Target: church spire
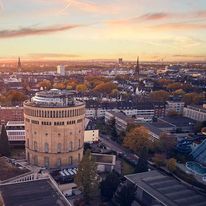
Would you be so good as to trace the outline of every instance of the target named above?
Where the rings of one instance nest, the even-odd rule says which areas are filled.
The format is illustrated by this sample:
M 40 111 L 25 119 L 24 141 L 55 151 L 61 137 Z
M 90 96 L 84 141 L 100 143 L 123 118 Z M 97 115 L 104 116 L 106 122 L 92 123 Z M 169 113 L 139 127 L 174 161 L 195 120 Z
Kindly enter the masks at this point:
M 139 76 L 140 71 L 139 62 L 139 55 L 137 58 L 137 61 L 135 69 L 135 74 Z
M 20 57 L 18 57 L 18 62 L 17 66 L 18 72 L 22 72 L 20 71 L 22 70 Z

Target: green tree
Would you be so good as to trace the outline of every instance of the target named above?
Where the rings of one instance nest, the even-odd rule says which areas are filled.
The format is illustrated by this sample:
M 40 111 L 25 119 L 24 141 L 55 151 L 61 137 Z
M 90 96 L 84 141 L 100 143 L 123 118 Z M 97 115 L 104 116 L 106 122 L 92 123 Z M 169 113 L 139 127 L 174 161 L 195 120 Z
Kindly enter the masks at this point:
M 8 138 L 6 130 L 5 125 L 2 125 L 0 139 L 0 154 L 3 156 L 10 156 L 10 150 L 9 145 Z
M 97 167 L 94 159 L 91 154 L 90 150 L 87 150 L 84 155 L 82 160 L 79 165 L 77 174 L 75 178 L 75 182 L 77 185 L 82 191 L 86 202 L 89 202 L 95 194 L 97 192 L 98 186 L 98 182 Z
M 139 173 L 148 171 L 148 164 L 147 160 L 144 159 L 140 157 L 138 161 L 138 163 L 135 168 L 135 173 Z
M 113 195 L 115 192 L 117 188 L 120 183 L 120 178 L 118 174 L 114 172 L 109 173 L 106 177 L 105 180 L 102 181 L 100 185 L 101 194 L 105 199 L 105 200 L 109 201 L 108 200 L 112 199 Z
M 114 196 L 113 201 L 116 205 L 121 206 L 131 206 L 131 205 L 135 198 L 136 188 L 137 187 L 133 184 L 128 183 L 128 184 L 121 185 L 120 188 L 118 188 Z

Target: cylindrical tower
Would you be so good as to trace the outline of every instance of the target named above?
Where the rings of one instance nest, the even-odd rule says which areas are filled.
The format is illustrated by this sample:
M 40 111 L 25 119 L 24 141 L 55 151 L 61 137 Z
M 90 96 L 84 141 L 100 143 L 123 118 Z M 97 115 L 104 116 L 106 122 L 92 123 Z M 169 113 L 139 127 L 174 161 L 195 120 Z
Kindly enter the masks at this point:
M 82 158 L 83 153 L 84 135 L 85 106 L 83 102 L 79 102 L 74 100 L 72 92 L 67 91 L 53 90 L 47 91 L 43 91 L 36 93 L 36 95 L 29 100 L 24 102 L 24 112 L 26 148 L 26 157 L 28 162 L 32 165 L 49 168 L 58 168 L 62 166 L 72 165 L 76 165 Z

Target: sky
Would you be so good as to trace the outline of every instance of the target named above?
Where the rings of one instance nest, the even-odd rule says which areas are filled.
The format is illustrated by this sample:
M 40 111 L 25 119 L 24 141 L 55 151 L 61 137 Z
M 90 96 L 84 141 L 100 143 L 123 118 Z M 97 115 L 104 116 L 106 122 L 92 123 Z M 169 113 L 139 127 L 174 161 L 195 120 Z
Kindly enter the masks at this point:
M 116 59 L 121 57 L 126 60 L 135 60 L 138 55 L 142 61 L 192 61 L 190 60 L 206 61 L 206 0 L 0 0 L 0 60 L 11 59 L 15 59 L 19 56 L 24 59 L 31 60 L 75 60 L 98 59 Z

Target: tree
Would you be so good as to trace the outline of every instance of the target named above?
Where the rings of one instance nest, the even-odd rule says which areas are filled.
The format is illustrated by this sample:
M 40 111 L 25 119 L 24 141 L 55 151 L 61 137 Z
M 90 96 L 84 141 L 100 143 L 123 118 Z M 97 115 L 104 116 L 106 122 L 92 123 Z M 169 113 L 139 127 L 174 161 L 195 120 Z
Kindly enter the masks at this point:
M 88 89 L 86 84 L 79 84 L 76 86 L 76 90 L 79 92 L 84 92 Z
M 86 202 L 89 202 L 97 191 L 98 185 L 97 167 L 94 159 L 91 154 L 90 150 L 87 150 L 84 155 L 82 160 L 79 165 L 77 174 L 75 178 L 75 182 L 77 185 L 82 191 Z
M 16 90 L 12 90 L 6 93 L 6 101 L 12 103 L 10 104 L 15 105 L 17 103 L 25 101 L 27 99 L 26 94 L 25 96 L 22 92 L 14 91 Z
M 162 90 L 158 90 L 160 91 L 155 91 L 150 93 L 150 95 L 149 95 L 152 100 L 157 101 L 167 101 L 169 98 L 169 94 L 170 96 L 169 92 Z
M 135 168 L 135 173 L 139 173 L 148 171 L 148 164 L 147 160 L 144 159 L 140 157 L 138 161 L 138 163 Z
M 131 206 L 131 205 L 135 198 L 136 188 L 136 186 L 134 184 L 128 183 L 127 184 L 121 185 L 120 188 L 118 188 L 114 196 L 113 201 L 115 204 L 116 202 L 118 206 Z
M 158 82 L 161 86 L 165 87 L 169 84 L 173 83 L 173 80 L 167 79 L 159 79 Z
M 43 89 L 47 89 L 48 90 L 52 88 L 52 84 L 50 80 L 48 80 L 44 79 L 44 80 L 38 83 L 38 87 L 41 88 L 42 86 Z
M 167 162 L 167 167 L 170 172 L 174 172 L 176 169 L 176 162 L 177 164 L 176 159 L 172 158 L 170 158 Z
M 106 176 L 105 180 L 102 181 L 100 185 L 101 194 L 107 201 L 111 199 L 112 199 L 113 195 L 115 192 L 117 188 L 120 183 L 120 177 L 116 174 L 118 173 L 112 172 L 110 173 Z
M 161 154 L 157 154 L 157 152 L 152 159 L 156 166 L 161 167 L 161 166 L 165 166 L 166 160 L 166 159 L 165 155 Z
M 86 206 L 86 204 L 84 200 L 85 199 L 78 199 L 74 201 L 74 206 Z
M 171 153 L 171 150 L 175 148 L 176 144 L 176 139 L 173 135 L 165 134 L 167 133 L 162 133 L 161 135 L 160 133 L 160 138 L 158 142 L 157 143 L 158 150 L 161 152 L 164 152 L 168 154 L 170 151 Z
M 0 139 L 0 154 L 3 156 L 10 156 L 10 150 L 9 145 L 8 138 L 6 130 L 5 125 L 2 125 Z
M 203 94 L 199 94 L 199 93 L 194 92 L 192 93 L 186 93 L 183 98 L 183 102 L 184 101 L 186 105 L 191 104 L 197 104 L 201 102 L 203 99 L 204 101 L 204 96 Z
M 181 95 L 181 96 L 185 95 L 185 91 L 183 89 L 180 89 L 176 90 L 173 94 L 176 96 Z
M 175 91 L 176 90 L 180 90 L 184 88 L 184 84 L 183 84 L 179 82 L 174 82 L 176 83 L 172 83 L 167 85 L 167 89 Z
M 107 83 L 102 83 L 97 85 L 93 90 L 94 92 L 103 93 L 110 94 L 112 91 L 113 90 L 117 88 L 117 85 L 111 82 L 105 82 Z
M 143 126 L 139 126 L 129 131 L 126 135 L 123 142 L 124 146 L 125 146 L 134 152 L 140 154 L 145 147 L 149 147 L 151 146 L 151 142 L 149 138 L 149 133 L 148 129 L 147 129 Z
M 66 88 L 66 86 L 64 82 L 58 82 L 53 84 L 53 88 L 58 89 L 60 89 L 61 90 Z

